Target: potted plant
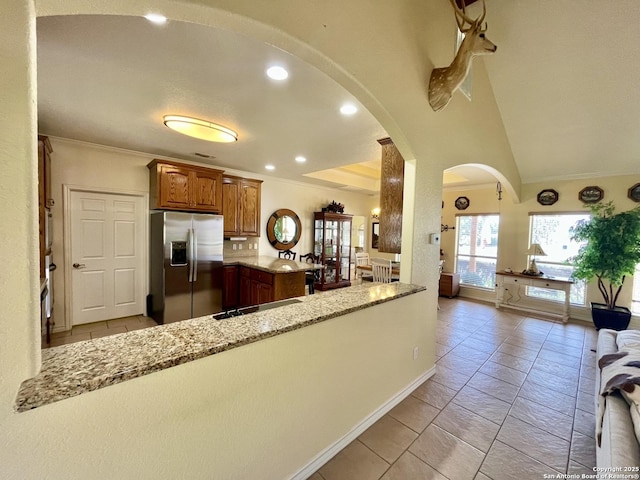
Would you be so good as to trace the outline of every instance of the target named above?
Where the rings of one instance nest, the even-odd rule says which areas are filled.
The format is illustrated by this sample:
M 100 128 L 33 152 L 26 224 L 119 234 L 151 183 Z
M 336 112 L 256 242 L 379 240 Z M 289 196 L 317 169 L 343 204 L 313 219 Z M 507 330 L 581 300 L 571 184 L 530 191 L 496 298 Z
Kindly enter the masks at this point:
M 579 242 L 586 242 L 580 249 L 577 255 L 568 260 L 574 267 L 573 278 L 589 281 L 596 277 L 598 288 L 604 299 L 604 303 L 591 302 L 592 316 L 596 329 L 607 328 L 618 330 L 627 329 L 631 316 L 630 309 L 616 305 L 623 284 L 627 275 L 633 275 L 637 264 L 640 263 L 640 206 L 628 211 L 616 213 L 612 202 L 589 205 L 593 216 L 588 220 L 580 220 L 571 229 L 572 240 Z

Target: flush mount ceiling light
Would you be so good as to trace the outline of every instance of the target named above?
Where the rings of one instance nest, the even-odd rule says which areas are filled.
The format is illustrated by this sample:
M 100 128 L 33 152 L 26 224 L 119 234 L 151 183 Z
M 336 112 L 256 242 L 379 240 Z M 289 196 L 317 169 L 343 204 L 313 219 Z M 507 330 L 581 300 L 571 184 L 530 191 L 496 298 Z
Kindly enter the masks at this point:
M 265 166 L 265 169 L 271 171 L 275 170 L 275 166 L 270 164 L 269 164 Z
M 270 66 L 266 71 L 267 74 L 271 79 L 276 80 L 284 80 L 289 77 L 288 76 L 288 71 L 284 68 L 281 66 Z
M 145 14 L 144 18 L 153 23 L 158 25 L 162 25 L 166 23 L 168 19 L 164 16 L 160 14 L 154 13 L 150 13 L 146 15 Z
M 163 118 L 164 124 L 168 127 L 180 133 L 196 138 L 208 141 L 215 142 L 229 143 L 237 141 L 238 137 L 237 133 L 232 130 L 220 125 L 204 120 L 184 116 L 172 115 L 165 115 Z
M 358 110 L 356 106 L 352 104 L 348 103 L 343 105 L 340 108 L 340 113 L 344 115 L 351 115 L 355 114 Z
M 295 159 L 295 161 L 299 163 L 303 163 L 306 162 L 306 158 L 303 156 L 296 156 Z

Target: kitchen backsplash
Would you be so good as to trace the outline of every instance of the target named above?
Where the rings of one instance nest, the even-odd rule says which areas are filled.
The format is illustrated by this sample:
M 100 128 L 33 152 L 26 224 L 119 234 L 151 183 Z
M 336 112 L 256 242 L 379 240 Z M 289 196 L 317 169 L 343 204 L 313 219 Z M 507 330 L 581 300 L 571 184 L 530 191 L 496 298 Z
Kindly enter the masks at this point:
M 224 240 L 224 250 L 223 254 L 225 259 L 231 258 L 259 256 L 259 252 L 258 248 L 259 242 L 257 238 L 250 238 L 248 239 L 239 241 L 233 240 Z

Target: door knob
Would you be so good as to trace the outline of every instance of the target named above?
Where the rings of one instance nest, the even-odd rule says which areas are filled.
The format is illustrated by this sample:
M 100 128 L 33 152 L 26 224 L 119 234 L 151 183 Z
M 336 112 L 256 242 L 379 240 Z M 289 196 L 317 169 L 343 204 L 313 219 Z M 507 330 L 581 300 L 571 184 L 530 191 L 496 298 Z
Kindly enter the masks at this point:
M 74 263 L 73 266 L 73 268 L 78 269 L 82 269 L 86 267 L 86 265 L 84 264 Z

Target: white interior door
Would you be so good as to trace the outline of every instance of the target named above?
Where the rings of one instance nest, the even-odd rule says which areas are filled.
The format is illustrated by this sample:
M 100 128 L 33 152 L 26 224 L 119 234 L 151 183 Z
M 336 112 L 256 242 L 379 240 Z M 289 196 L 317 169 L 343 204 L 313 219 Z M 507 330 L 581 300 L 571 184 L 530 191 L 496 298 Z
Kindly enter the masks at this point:
M 68 266 L 72 279 L 71 286 L 72 324 L 75 325 L 140 314 L 144 312 L 144 295 L 143 260 L 144 238 L 143 234 L 145 214 L 143 197 L 105 193 L 71 191 L 69 208 L 71 231 L 70 257 Z

